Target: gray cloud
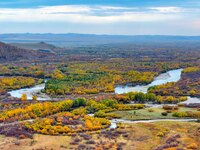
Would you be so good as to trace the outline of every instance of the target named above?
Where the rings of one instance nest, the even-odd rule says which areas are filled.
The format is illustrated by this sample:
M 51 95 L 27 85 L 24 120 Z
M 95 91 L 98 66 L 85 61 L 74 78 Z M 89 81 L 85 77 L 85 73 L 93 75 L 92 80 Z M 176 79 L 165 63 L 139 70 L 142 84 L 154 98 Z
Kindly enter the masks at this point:
M 97 5 L 93 6 L 89 5 L 61 5 L 59 6 L 48 6 L 33 8 L 0 8 L 0 28 L 5 30 L 0 31 L 1 32 L 44 32 L 52 32 L 57 33 L 68 32 L 108 34 L 166 34 L 191 35 L 195 35 L 200 34 L 200 20 L 197 18 L 200 18 L 200 10 L 196 8 L 195 9 L 183 7 L 168 6 L 162 7 L 123 7 L 111 6 Z

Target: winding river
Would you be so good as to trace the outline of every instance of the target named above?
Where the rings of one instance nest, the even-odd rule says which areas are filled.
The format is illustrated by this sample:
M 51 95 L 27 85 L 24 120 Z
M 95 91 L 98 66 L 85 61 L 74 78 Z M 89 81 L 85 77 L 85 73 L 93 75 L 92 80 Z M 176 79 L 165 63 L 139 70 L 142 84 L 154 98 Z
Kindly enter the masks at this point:
M 171 70 L 165 73 L 163 73 L 158 76 L 154 78 L 153 82 L 149 83 L 151 84 L 145 85 L 128 86 L 119 86 L 115 88 L 115 93 L 120 94 L 131 92 L 140 92 L 147 93 L 148 88 L 153 86 L 158 85 L 164 84 L 168 82 L 177 82 L 181 77 L 181 73 L 183 69 L 174 69 L 176 70 Z M 192 97 L 188 96 L 187 99 L 188 100 L 180 103 L 184 104 L 188 104 L 193 103 L 193 104 L 198 103 L 200 103 L 200 98 L 194 97 Z M 161 105 L 153 105 L 153 107 L 158 107 Z
M 141 92 L 146 93 L 149 87 L 157 85 L 160 85 L 169 82 L 177 82 L 181 77 L 181 73 L 182 69 L 175 69 L 177 70 L 172 70 L 165 73 L 160 74 L 159 76 L 155 77 L 153 82 L 147 85 L 128 86 L 119 86 L 115 88 L 115 93 L 120 94 L 130 92 Z M 32 87 L 28 88 L 24 88 L 17 90 L 15 90 L 8 92 L 11 96 L 17 98 L 21 98 L 22 94 L 26 94 L 28 100 L 31 100 L 33 95 L 37 95 L 39 101 L 40 100 L 49 100 L 51 99 L 47 94 L 43 93 L 41 93 L 41 89 L 42 91 L 45 87 L 45 83 Z
M 184 69 L 174 69 L 176 70 L 171 70 L 165 73 L 163 73 L 156 77 L 154 79 L 150 84 L 146 85 L 127 86 L 117 86 L 115 89 L 115 93 L 119 94 L 131 92 L 140 92 L 147 93 L 148 88 L 152 86 L 164 84 L 168 82 L 177 82 L 181 77 L 181 71 Z M 46 94 L 41 92 L 45 87 L 45 83 L 29 88 L 24 88 L 17 90 L 15 90 L 8 92 L 12 97 L 21 98 L 22 94 L 26 94 L 28 100 L 31 100 L 33 95 L 37 95 L 39 101 L 40 100 L 51 100 L 51 98 Z M 185 104 L 192 103 L 200 103 L 200 98 L 196 98 L 188 97 L 188 100 L 182 103 L 187 103 Z
M 115 88 L 115 93 L 119 94 L 131 92 L 140 92 L 147 93 L 148 88 L 152 86 L 164 84 L 168 82 L 177 82 L 181 77 L 181 73 L 183 69 L 174 69 L 176 70 L 171 70 L 165 73 L 163 73 L 156 77 L 154 79 L 150 84 L 146 85 L 127 86 L 119 86 Z M 45 87 L 45 83 L 29 88 L 25 88 L 17 90 L 10 91 L 9 93 L 12 97 L 21 98 L 22 94 L 26 94 L 28 100 L 31 100 L 33 95 L 37 95 L 39 101 L 40 100 L 50 100 L 51 98 L 46 94 L 41 92 Z M 117 123 L 123 122 L 124 123 L 137 123 L 141 122 L 146 123 L 150 122 L 169 121 L 196 121 L 196 119 L 165 119 L 149 120 L 145 120 L 133 121 L 121 119 L 112 119 L 110 128 L 115 128 L 117 127 Z M 192 103 L 200 103 L 200 98 L 196 98 L 188 97 L 188 100 L 181 103 L 187 103 L 185 104 Z M 160 105 L 150 105 L 150 107 L 160 107 Z
M 22 94 L 26 94 L 27 95 L 27 99 L 30 100 L 31 100 L 33 95 L 37 95 L 37 100 L 41 100 L 39 101 L 46 100 L 51 100 L 51 98 L 46 94 L 41 92 L 41 89 L 42 91 L 45 87 L 45 83 L 44 83 L 37 85 L 33 87 L 28 88 L 24 88 L 17 90 L 13 90 L 9 92 L 8 93 L 13 97 L 17 98 L 21 98 Z
M 152 86 L 164 84 L 168 82 L 178 82 L 176 81 L 180 80 L 181 76 L 181 71 L 184 69 L 177 69 L 175 70 L 171 70 L 165 73 L 163 73 L 158 76 L 154 78 L 153 82 L 151 82 L 151 83 L 147 85 L 143 85 L 129 86 L 119 86 L 115 88 L 115 93 L 119 94 L 131 92 L 140 92 L 147 93 L 148 88 Z

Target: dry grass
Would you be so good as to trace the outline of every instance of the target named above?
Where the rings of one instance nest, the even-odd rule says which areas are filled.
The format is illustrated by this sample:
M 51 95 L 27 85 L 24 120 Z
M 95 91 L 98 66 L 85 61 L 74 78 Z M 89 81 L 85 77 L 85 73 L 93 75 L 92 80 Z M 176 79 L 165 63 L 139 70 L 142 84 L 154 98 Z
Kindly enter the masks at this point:
M 33 139 L 19 139 L 1 136 L 0 137 L 0 149 L 5 150 L 34 150 L 38 149 L 43 150 L 43 149 L 52 150 L 73 149 L 77 149 L 84 148 L 100 150 L 109 149 L 113 150 L 122 148 L 125 150 L 156 150 L 167 150 L 167 148 L 165 149 L 163 147 L 171 146 L 170 149 L 184 148 L 190 150 L 200 150 L 200 124 L 196 123 L 182 122 L 158 122 L 156 123 L 148 123 L 126 124 L 121 124 L 118 129 L 106 131 L 106 130 L 102 131 L 98 133 L 88 133 L 76 134 L 72 136 L 54 136 L 42 135 L 38 134 L 34 135 Z

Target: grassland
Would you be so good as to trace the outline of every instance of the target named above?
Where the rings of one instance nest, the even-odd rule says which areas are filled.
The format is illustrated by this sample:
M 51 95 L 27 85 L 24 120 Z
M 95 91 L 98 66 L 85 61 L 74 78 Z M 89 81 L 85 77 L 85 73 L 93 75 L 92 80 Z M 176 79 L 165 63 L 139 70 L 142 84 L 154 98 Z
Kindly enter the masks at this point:
M 128 150 L 134 149 L 139 150 L 147 150 L 154 149 L 159 150 L 164 147 L 169 150 L 183 149 L 190 150 L 199 148 L 200 138 L 199 140 L 200 132 L 199 123 L 181 122 L 158 122 L 156 123 L 148 123 L 126 124 L 121 124 L 118 129 L 114 130 L 108 130 L 96 133 L 90 133 L 78 134 L 71 136 L 54 136 L 35 134 L 32 139 L 19 139 L 1 136 L 0 139 L 0 149 L 9 150 L 12 146 L 12 149 L 18 150 L 22 150 L 24 149 L 28 150 L 37 149 L 45 149 L 49 150 L 51 149 L 55 150 L 70 149 L 79 149 L 84 148 L 100 150 L 107 149 L 116 149 L 122 148 Z
M 115 113 L 115 114 L 123 119 L 130 120 L 142 120 L 159 119 L 173 119 L 178 118 L 173 116 L 173 112 L 167 114 L 167 116 L 162 115 L 163 112 L 165 112 L 167 111 L 162 108 L 147 108 L 143 109 L 136 110 L 124 111 L 116 111 L 111 113 Z M 180 106 L 178 111 L 185 112 L 190 111 L 195 112 L 198 110 L 191 108 L 181 107 Z

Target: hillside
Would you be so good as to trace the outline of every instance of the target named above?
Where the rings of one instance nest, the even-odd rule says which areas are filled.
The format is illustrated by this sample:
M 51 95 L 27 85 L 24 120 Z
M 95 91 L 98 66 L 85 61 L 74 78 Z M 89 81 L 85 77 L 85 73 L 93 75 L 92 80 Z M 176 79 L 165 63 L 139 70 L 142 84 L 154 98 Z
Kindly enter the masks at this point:
M 0 42 L 0 60 L 1 62 L 8 61 L 25 60 L 30 60 L 34 59 L 35 60 L 39 60 L 41 58 L 48 58 L 52 56 L 53 54 L 48 53 L 44 53 L 32 50 L 25 49 L 19 48 L 18 47 L 7 44 Z
M 9 43 L 10 45 L 25 49 L 29 49 L 36 50 L 43 52 L 52 52 L 58 50 L 56 49 L 60 49 L 59 48 L 51 44 L 50 44 L 43 42 L 38 42 L 36 43 Z

